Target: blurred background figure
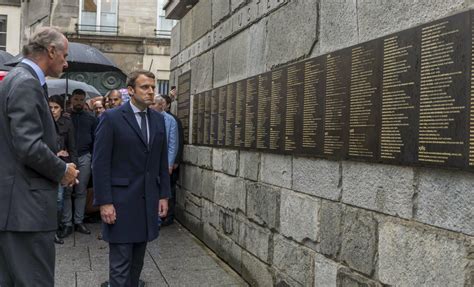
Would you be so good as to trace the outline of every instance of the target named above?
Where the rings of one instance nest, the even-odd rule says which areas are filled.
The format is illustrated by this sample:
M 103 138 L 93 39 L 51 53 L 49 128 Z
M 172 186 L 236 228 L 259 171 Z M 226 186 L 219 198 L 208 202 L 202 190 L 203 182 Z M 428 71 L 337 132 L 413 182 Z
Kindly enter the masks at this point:
M 99 117 L 104 111 L 105 113 L 105 108 L 103 102 L 104 99 L 102 97 L 102 99 L 93 103 L 93 110 L 95 114 L 96 117 Z
M 110 90 L 106 95 L 106 96 L 108 99 L 109 104 L 109 108 L 115 108 L 121 106 L 123 102 L 122 97 L 122 93 L 118 90 Z

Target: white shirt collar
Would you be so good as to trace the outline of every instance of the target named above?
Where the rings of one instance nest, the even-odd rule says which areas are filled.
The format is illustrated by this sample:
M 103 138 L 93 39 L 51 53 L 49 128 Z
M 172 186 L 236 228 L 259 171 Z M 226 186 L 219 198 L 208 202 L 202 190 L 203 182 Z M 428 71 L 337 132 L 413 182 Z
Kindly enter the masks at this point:
M 21 62 L 28 65 L 29 66 L 34 70 L 37 75 L 41 85 L 42 87 L 46 82 L 46 80 L 45 75 L 41 68 L 34 62 L 26 58 L 23 58 Z
M 141 110 L 133 104 L 131 100 L 129 102 L 133 111 L 135 114 L 140 112 L 144 112 L 147 113 L 147 109 L 143 110 L 143 111 Z

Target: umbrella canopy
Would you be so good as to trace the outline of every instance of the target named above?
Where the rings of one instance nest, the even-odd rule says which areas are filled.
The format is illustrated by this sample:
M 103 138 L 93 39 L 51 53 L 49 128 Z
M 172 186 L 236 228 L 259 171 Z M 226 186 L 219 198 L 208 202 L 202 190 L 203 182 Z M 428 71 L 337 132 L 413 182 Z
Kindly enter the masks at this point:
M 10 71 L 12 68 L 8 66 L 6 66 L 3 64 L 13 59 L 14 57 L 10 53 L 0 50 L 0 71 Z
M 77 89 L 83 89 L 86 93 L 86 100 L 99 96 L 102 94 L 94 87 L 88 84 L 81 82 L 72 80 L 60 79 L 48 79 L 46 81 L 48 88 L 48 93 L 50 96 L 54 95 L 58 95 L 65 94 L 66 88 L 66 80 L 67 82 L 67 86 L 68 94 L 72 94 L 73 91 Z

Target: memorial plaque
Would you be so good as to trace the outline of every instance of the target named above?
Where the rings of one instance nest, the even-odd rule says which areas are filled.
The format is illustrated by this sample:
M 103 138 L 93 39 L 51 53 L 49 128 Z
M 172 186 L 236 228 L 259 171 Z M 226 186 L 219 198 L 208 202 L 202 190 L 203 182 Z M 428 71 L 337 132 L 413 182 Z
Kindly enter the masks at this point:
M 226 86 L 227 88 L 226 110 L 225 111 L 226 115 L 225 126 L 225 147 L 234 147 L 235 123 L 235 118 L 236 110 L 235 112 L 236 90 L 236 85 L 237 84 L 233 83 Z
M 252 77 L 247 79 L 246 91 L 245 110 L 245 132 L 244 147 L 252 149 L 256 148 L 256 138 L 257 118 L 258 82 L 258 77 Z
M 285 68 L 271 71 L 271 84 L 270 107 L 270 121 L 269 144 L 269 150 L 274 151 L 283 152 L 284 148 L 284 128 L 285 123 L 284 121 L 286 108 L 284 104 L 286 101 L 286 94 L 287 78 L 286 80 L 287 73 Z
M 257 149 L 268 149 L 269 145 L 270 119 L 270 107 L 271 79 L 271 73 L 266 73 L 258 76 L 258 92 L 257 107 L 258 105 L 257 114 L 256 144 Z
M 198 108 L 199 94 L 195 94 L 193 98 L 193 103 L 192 108 L 193 116 L 192 135 L 192 144 L 197 144 L 198 142 L 198 131 L 199 113 Z
M 325 64 L 324 57 L 315 58 L 304 61 L 304 81 L 303 104 L 302 130 L 301 149 L 300 153 L 306 155 L 323 156 L 324 132 L 323 119 L 324 115 L 325 83 Z
M 178 108 L 177 115 L 181 122 L 183 127 L 184 135 L 184 143 L 187 144 L 189 143 L 189 129 L 190 107 L 190 98 L 191 76 L 191 71 L 181 74 L 178 78 L 178 89 L 177 93 L 178 97 Z
M 382 55 L 383 49 L 381 40 L 374 40 L 351 48 L 351 76 L 349 110 L 349 139 L 348 154 L 350 158 L 357 158 L 377 161 L 379 158 L 379 139 L 381 108 L 381 77 L 382 73 L 381 69 Z
M 350 50 L 347 49 L 329 54 L 325 56 L 326 60 L 326 88 L 325 103 L 324 126 L 324 141 L 323 152 L 326 157 L 336 159 L 346 158 L 347 152 L 348 112 L 348 102 L 350 78 Z
M 227 90 L 227 86 L 223 86 L 223 87 L 218 88 L 218 124 L 217 141 L 217 145 L 220 146 L 224 146 L 226 122 L 226 113 L 225 115 L 226 110 Z
M 211 105 L 210 126 L 210 140 L 209 144 L 213 146 L 217 146 L 218 134 L 218 124 L 219 102 L 219 98 L 218 89 L 214 89 L 212 90 L 211 91 Z
M 243 80 L 236 83 L 235 110 L 235 124 L 234 143 L 234 147 L 244 147 L 245 134 L 246 102 L 247 80 Z
M 471 72 L 470 79 L 470 116 L 469 125 L 470 129 L 469 140 L 469 161 L 468 165 L 471 169 L 474 168 L 474 48 L 471 54 L 471 63 L 470 74 Z M 474 11 L 471 11 L 470 20 L 471 18 L 471 47 L 474 47 Z
M 205 107 L 205 96 L 202 92 L 200 95 L 199 93 L 197 100 L 198 117 L 197 134 L 198 132 L 197 139 L 197 143 L 200 144 L 204 144 L 203 139 L 204 131 L 204 127 Z
M 211 140 L 210 142 L 211 136 L 211 105 L 212 95 L 211 91 L 206 91 L 204 94 L 204 118 L 203 125 L 204 123 L 203 130 L 204 131 L 203 138 L 203 144 L 206 145 L 211 145 Z
M 468 83 L 469 59 L 471 55 L 471 41 L 465 41 L 471 37 L 471 32 L 465 27 L 470 27 L 469 13 L 463 13 L 425 25 L 421 27 L 421 53 L 419 130 L 418 163 L 457 167 L 466 167 L 467 149 L 468 143 L 467 136 L 469 132 L 468 119 L 469 112 Z
M 285 120 L 285 141 L 284 152 L 291 152 L 297 150 L 297 148 L 301 147 L 301 135 L 302 131 L 301 124 L 302 120 L 304 84 L 304 62 L 298 62 L 287 67 L 287 84 Z

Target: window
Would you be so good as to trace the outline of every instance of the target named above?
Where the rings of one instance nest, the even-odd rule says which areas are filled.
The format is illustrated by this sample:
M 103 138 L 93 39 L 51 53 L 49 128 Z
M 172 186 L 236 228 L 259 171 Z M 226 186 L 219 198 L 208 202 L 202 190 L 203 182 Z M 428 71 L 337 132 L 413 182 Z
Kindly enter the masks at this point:
M 6 51 L 6 45 L 7 27 L 7 16 L 5 15 L 0 15 L 0 50 Z
M 157 21 L 156 36 L 161 37 L 170 38 L 171 36 L 171 30 L 173 27 L 177 22 L 178 21 L 166 19 L 165 16 L 165 12 L 163 9 L 164 5 L 166 4 L 168 0 L 157 0 L 157 6 L 158 10 L 157 15 Z
M 80 5 L 81 9 L 79 19 L 78 32 L 92 32 L 104 34 L 118 34 L 117 20 L 117 16 L 118 0 L 80 0 Z
M 158 80 L 157 83 L 157 92 L 161 95 L 168 95 L 169 83 L 169 81 L 167 80 Z

